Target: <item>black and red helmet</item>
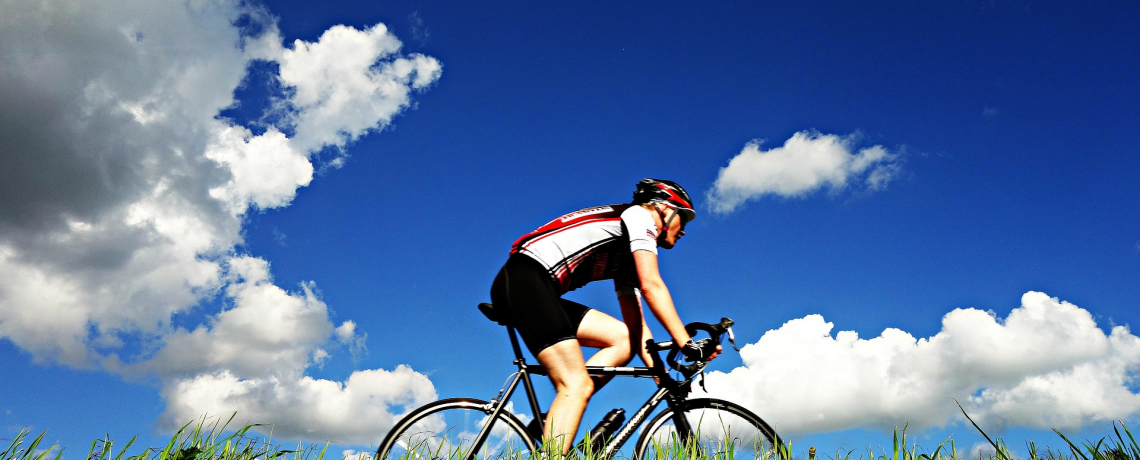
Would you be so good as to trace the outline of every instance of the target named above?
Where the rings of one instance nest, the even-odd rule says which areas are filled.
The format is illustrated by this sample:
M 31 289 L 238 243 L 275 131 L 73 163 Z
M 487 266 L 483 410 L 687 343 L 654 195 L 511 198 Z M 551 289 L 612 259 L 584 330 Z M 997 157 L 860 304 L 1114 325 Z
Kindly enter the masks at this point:
M 662 202 L 676 209 L 684 215 L 686 222 L 691 221 L 695 218 L 693 203 L 688 193 L 678 184 L 672 181 L 660 179 L 646 178 L 637 183 L 633 196 L 633 204 Z

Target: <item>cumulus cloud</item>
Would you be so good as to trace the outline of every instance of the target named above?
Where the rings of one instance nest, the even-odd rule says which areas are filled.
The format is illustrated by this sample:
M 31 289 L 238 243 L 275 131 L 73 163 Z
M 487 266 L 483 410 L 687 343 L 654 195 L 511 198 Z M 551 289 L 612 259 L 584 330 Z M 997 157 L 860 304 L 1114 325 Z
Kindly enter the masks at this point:
M 163 417 L 166 427 L 180 426 L 204 411 L 214 414 L 236 411 L 240 417 L 251 422 L 272 420 L 274 436 L 298 439 L 320 439 L 343 443 L 376 445 L 400 415 L 437 398 L 429 378 L 401 364 L 393 372 L 380 369 L 354 372 L 344 383 L 298 375 L 249 379 L 239 377 L 228 371 L 200 375 L 175 381 L 163 388 L 163 396 L 169 406 Z
M 781 146 L 761 151 L 762 141 L 756 140 L 750 142 L 720 170 L 717 179 L 707 193 L 710 206 L 715 212 L 730 213 L 747 201 L 759 199 L 767 195 L 786 197 L 799 197 L 823 188 L 839 191 L 857 183 L 869 190 L 882 190 L 900 171 L 897 155 L 878 145 L 853 151 L 858 135 L 839 136 L 806 131 L 797 132 Z
M 255 136 L 243 126 L 227 126 L 218 132 L 213 143 L 206 148 L 205 157 L 227 167 L 231 174 L 230 180 L 209 190 L 210 196 L 226 204 L 233 214 L 241 214 L 251 204 L 263 209 L 273 208 L 288 205 L 294 197 L 298 187 L 307 186 L 311 181 L 314 169 L 307 152 L 295 149 L 291 140 L 272 126 L 264 134 Z
M 163 347 L 156 357 L 135 366 L 167 377 L 162 394 L 168 406 L 162 417 L 163 426 L 172 429 L 205 412 L 215 414 L 237 411 L 241 418 L 251 423 L 272 421 L 275 435 L 291 438 L 317 438 L 355 444 L 375 444 L 383 431 L 375 427 L 390 427 L 397 416 L 437 398 L 429 378 L 405 366 L 399 366 L 394 371 L 370 370 L 354 372 L 343 382 L 312 378 L 303 374 L 307 368 L 328 358 L 329 353 L 322 347 L 332 334 L 341 343 L 358 346 L 354 322 L 346 321 L 334 329 L 329 319 L 327 306 L 316 297 L 309 285 L 303 285 L 301 292 L 290 293 L 273 284 L 267 263 L 261 259 L 245 256 L 230 259 L 228 273 L 233 277 L 226 289 L 226 295 L 237 307 L 215 314 L 211 325 L 200 325 L 192 331 L 180 329 L 163 337 Z
M 1076 428 L 1091 422 L 1126 418 L 1140 413 L 1140 395 L 1134 391 L 1135 378 L 1140 367 L 1140 339 L 1125 326 L 1114 326 L 1108 335 L 1098 327 L 1089 311 L 1039 292 L 1027 292 L 1020 303 L 1004 320 L 987 311 L 959 308 L 943 316 L 941 331 L 929 338 L 917 338 L 904 331 L 891 328 L 868 340 L 849 330 L 832 334 L 833 325 L 816 314 L 793 320 L 741 349 L 744 365 L 730 371 L 709 373 L 707 386 L 711 393 L 746 405 L 790 435 L 871 426 L 888 428 L 906 423 L 918 428 L 944 425 L 961 418 L 953 399 L 960 401 L 973 418 L 994 427 L 1017 425 L 1044 428 Z
M 336 328 L 335 335 L 338 342 L 349 347 L 349 349 L 354 359 L 359 359 L 363 354 L 367 352 L 366 342 L 367 338 L 367 333 L 358 333 L 356 330 L 356 323 L 350 320 L 344 322 Z
M 334 26 L 315 42 L 296 41 L 285 47 L 270 13 L 239 0 L 174 1 L 118 0 L 109 2 L 49 0 L 45 2 L 6 2 L 0 21 L 0 281 L 0 336 L 28 352 L 37 362 L 107 370 L 127 376 L 156 375 L 163 383 L 167 426 L 179 425 L 206 412 L 238 411 L 260 422 L 278 423 L 278 435 L 369 442 L 349 424 L 363 424 L 380 433 L 403 404 L 433 398 L 431 382 L 411 369 L 357 371 L 344 382 L 311 379 L 304 371 L 328 358 L 336 346 L 361 351 L 363 335 L 350 320 L 336 327 L 310 283 L 291 293 L 273 284 L 267 261 L 237 252 L 244 217 L 251 210 L 286 206 L 313 178 L 315 154 L 324 149 L 342 150 L 349 142 L 389 124 L 395 116 L 413 106 L 412 96 L 433 84 L 441 75 L 441 63 L 428 56 L 400 53 L 401 43 L 381 24 L 363 30 Z M 275 62 L 283 94 L 269 110 L 279 123 L 258 133 L 217 115 L 235 104 L 234 93 L 253 61 Z M 172 316 L 205 306 L 220 295 L 225 308 L 197 326 L 175 327 Z M 289 401 L 310 409 L 300 415 Z
M 163 336 L 161 349 L 154 358 L 139 365 L 167 377 L 186 377 L 228 370 L 245 377 L 254 378 L 278 375 L 282 370 L 291 371 L 301 370 L 313 355 L 324 355 L 319 347 L 328 340 L 334 329 L 329 319 L 326 305 L 314 295 L 310 285 L 303 285 L 300 293 L 290 293 L 272 283 L 267 262 L 258 258 L 243 256 L 228 260 L 226 297 L 235 306 L 213 315 L 210 324 L 197 325 L 193 330 L 178 328 Z
M 439 78 L 442 68 L 437 59 L 417 54 L 393 59 L 384 66 L 375 66 L 376 60 L 389 58 L 399 51 L 401 44 L 382 23 L 363 31 L 345 26 L 334 26 L 323 33 L 318 42 L 308 43 L 297 40 L 292 49 L 285 50 L 280 58 L 280 80 L 295 90 L 290 102 L 298 109 L 291 120 L 296 126 L 295 142 L 303 150 L 311 151 L 327 145 L 340 147 L 370 130 L 385 127 L 393 115 L 408 107 L 411 92 L 428 86 Z M 381 114 L 376 117 L 361 117 L 360 114 Z

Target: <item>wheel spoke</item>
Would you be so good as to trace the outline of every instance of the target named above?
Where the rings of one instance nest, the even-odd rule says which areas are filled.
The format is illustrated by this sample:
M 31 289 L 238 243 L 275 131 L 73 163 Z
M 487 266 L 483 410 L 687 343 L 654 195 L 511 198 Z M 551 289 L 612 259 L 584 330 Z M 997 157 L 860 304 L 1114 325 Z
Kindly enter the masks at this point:
M 385 460 L 408 459 L 427 460 L 440 458 L 453 459 L 461 458 L 472 450 L 474 441 L 480 431 L 490 420 L 484 411 L 485 403 L 473 400 L 448 401 L 444 400 L 416 411 L 398 424 L 382 445 L 378 457 Z M 476 453 L 476 458 L 516 458 L 530 452 L 534 442 L 524 436 L 525 432 L 517 421 L 500 414 L 487 437 Z
M 695 400 L 687 403 L 683 408 L 684 417 L 692 431 L 688 439 L 682 439 L 675 426 L 672 409 L 668 409 L 651 421 L 638 444 L 637 458 L 645 460 L 672 458 L 688 458 L 695 457 L 719 459 L 775 459 L 775 433 L 758 417 L 741 407 L 713 400 Z

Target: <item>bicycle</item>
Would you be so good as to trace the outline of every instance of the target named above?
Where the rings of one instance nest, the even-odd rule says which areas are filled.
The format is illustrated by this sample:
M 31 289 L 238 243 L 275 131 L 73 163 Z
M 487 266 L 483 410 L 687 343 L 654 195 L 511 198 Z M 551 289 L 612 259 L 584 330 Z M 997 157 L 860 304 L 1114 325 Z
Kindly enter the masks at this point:
M 602 433 L 598 426 L 586 438 L 594 437 L 596 447 L 585 447 L 587 440 L 577 447 L 601 458 L 610 458 L 645 424 L 635 445 L 633 459 L 638 460 L 668 458 L 668 451 L 701 452 L 719 458 L 755 458 L 783 457 L 783 442 L 771 427 L 753 412 L 735 403 L 713 398 L 688 399 L 694 379 L 701 375 L 700 386 L 704 386 L 703 371 L 708 362 L 700 361 L 685 365 L 679 361 L 679 347 L 671 341 L 654 342 L 649 339 L 646 344 L 653 362 L 650 367 L 630 367 L 586 366 L 590 375 L 657 379 L 657 391 L 622 425 L 620 408 L 613 411 L 603 419 L 621 427 L 616 432 Z M 507 327 L 518 370 L 509 376 L 506 383 L 490 401 L 471 398 L 448 398 L 424 405 L 400 419 L 381 443 L 375 459 L 432 459 L 518 458 L 528 454 L 533 459 L 539 459 L 544 417 L 530 375 L 547 375 L 543 366 L 526 363 L 514 328 L 500 319 L 491 304 L 483 303 L 478 308 L 489 318 Z M 708 346 L 715 347 L 725 334 L 736 350 L 731 319 L 723 318 L 719 324 L 691 323 L 685 327 L 691 336 L 704 331 L 710 337 L 703 339 Z M 521 382 L 534 417 L 529 427 L 512 412 L 511 398 Z M 667 407 L 650 419 L 650 415 L 664 401 Z M 681 378 L 673 378 L 666 365 L 680 373 Z M 664 362 L 660 356 L 661 351 L 669 351 Z

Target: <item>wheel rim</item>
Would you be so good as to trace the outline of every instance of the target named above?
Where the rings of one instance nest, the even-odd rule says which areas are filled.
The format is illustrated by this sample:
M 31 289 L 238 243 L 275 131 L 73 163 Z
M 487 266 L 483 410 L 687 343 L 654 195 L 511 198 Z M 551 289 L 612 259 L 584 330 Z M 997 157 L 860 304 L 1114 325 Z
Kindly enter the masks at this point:
M 387 452 L 381 453 L 383 459 L 420 460 L 449 459 L 461 459 L 470 451 L 474 439 L 488 420 L 488 415 L 480 404 L 466 403 L 453 403 L 419 414 L 414 419 L 397 425 L 398 433 L 393 433 L 394 439 L 389 439 Z M 475 458 L 517 458 L 529 454 L 531 447 L 521 431 L 505 418 L 499 417 Z
M 672 411 L 664 412 L 647 427 L 648 432 L 639 449 L 643 460 L 674 458 L 704 458 L 777 459 L 773 441 L 774 434 L 766 424 L 753 415 L 723 403 L 709 402 L 696 407 L 690 406 L 684 409 L 685 419 L 692 428 L 693 436 L 686 440 L 682 440 L 675 425 Z

